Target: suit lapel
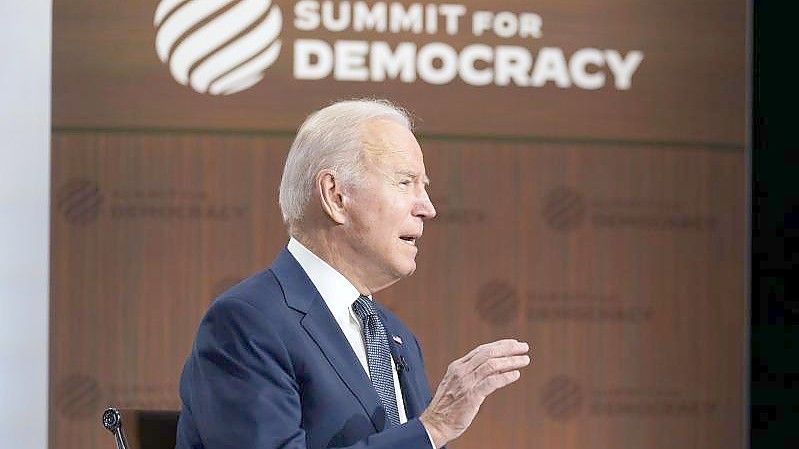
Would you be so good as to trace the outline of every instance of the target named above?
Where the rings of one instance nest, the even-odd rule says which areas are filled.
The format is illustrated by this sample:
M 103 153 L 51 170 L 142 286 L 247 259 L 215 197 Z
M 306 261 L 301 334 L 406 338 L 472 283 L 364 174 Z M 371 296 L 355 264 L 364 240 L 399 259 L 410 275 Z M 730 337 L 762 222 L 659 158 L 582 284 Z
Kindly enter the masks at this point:
M 271 268 L 282 286 L 287 305 L 305 314 L 300 323 L 319 348 L 344 383 L 361 404 L 377 431 L 382 430 L 386 418 L 376 416 L 382 409 L 379 398 L 355 353 L 318 292 L 304 271 L 287 249 L 284 249 L 276 259 Z

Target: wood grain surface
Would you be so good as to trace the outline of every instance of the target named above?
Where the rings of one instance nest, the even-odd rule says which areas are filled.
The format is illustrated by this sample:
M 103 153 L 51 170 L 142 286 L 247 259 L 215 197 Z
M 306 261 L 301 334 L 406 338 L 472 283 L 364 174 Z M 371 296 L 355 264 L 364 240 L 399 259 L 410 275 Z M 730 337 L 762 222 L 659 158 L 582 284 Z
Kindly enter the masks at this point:
M 449 362 L 481 342 L 512 336 L 530 341 L 535 347 L 534 363 L 520 382 L 488 400 L 471 430 L 451 446 L 457 448 L 509 447 L 624 448 L 742 448 L 744 311 L 744 154 L 711 149 L 422 139 L 438 218 L 426 225 L 416 274 L 377 295 L 415 331 L 424 348 L 428 374 L 435 386 Z M 276 205 L 276 191 L 289 138 L 205 133 L 55 133 L 53 149 L 51 404 L 51 448 L 107 448 L 112 441 L 99 424 L 99 414 L 108 404 L 130 409 L 178 409 L 178 376 L 200 318 L 213 297 L 233 283 L 267 265 L 287 240 Z
M 746 3 L 723 0 L 655 2 L 611 1 L 463 2 L 467 10 L 535 12 L 543 18 L 543 36 L 537 39 L 476 37 L 467 32 L 381 35 L 373 32 L 304 32 L 293 29 L 293 2 L 277 0 L 283 15 L 281 55 L 256 86 L 229 96 L 202 95 L 176 82 L 155 54 L 154 1 L 55 0 L 53 7 L 53 94 L 51 254 L 50 448 L 98 449 L 114 444 L 98 420 L 107 405 L 130 410 L 178 410 L 178 377 L 200 319 L 214 297 L 243 278 L 266 267 L 287 241 L 277 205 L 277 188 L 293 133 L 308 113 L 335 99 L 373 96 L 391 99 L 414 112 L 439 217 L 426 225 L 415 274 L 376 296 L 413 329 L 425 350 L 426 369 L 434 388 L 449 362 L 483 342 L 506 337 L 524 338 L 534 346 L 534 362 L 518 383 L 490 397 L 470 430 L 450 449 L 521 448 L 671 449 L 677 447 L 744 448 L 746 301 Z M 569 54 L 581 48 L 639 50 L 645 55 L 629 90 L 499 86 L 473 87 L 459 80 L 441 86 L 424 83 L 383 82 L 299 81 L 292 78 L 292 42 L 300 38 L 384 40 L 390 44 L 443 42 L 458 50 L 475 43 L 523 46 L 534 53 L 543 47 L 559 47 Z

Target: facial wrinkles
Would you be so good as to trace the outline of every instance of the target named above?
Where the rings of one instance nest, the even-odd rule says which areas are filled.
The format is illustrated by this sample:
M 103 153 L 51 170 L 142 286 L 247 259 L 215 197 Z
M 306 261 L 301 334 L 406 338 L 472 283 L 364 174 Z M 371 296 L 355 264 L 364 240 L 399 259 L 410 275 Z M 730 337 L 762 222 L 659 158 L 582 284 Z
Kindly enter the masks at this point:
M 376 133 L 370 131 L 366 131 L 363 146 L 363 151 L 365 155 L 370 156 L 375 160 L 385 156 L 391 146 L 385 137 L 379 135 L 375 135 Z
M 363 183 L 349 188 L 352 208 L 350 224 L 342 230 L 348 235 L 347 243 L 348 264 L 362 284 L 372 291 L 381 289 L 413 271 L 412 262 L 408 260 L 407 248 L 400 238 L 406 234 L 420 232 L 421 223 L 417 223 L 412 214 L 413 207 L 426 180 L 419 150 L 415 140 L 405 129 L 398 129 L 399 125 L 382 122 L 374 122 L 364 128 L 360 157 L 363 171 Z M 402 184 L 406 179 L 412 182 L 407 185 Z
M 409 178 L 413 183 L 415 189 L 420 182 L 426 186 L 430 182 L 424 174 L 420 174 L 410 168 L 413 164 L 409 162 L 406 154 L 399 150 L 391 150 L 391 146 L 386 142 L 381 144 L 369 143 L 366 152 L 369 156 L 368 160 L 370 164 L 368 168 L 379 174 L 385 184 L 399 190 L 403 190 L 400 182 L 405 178 Z
M 396 184 L 396 176 L 389 167 L 397 160 L 401 158 L 401 152 L 392 150 L 392 146 L 388 140 L 382 137 L 371 136 L 364 141 L 364 152 L 366 161 L 368 165 L 367 170 L 372 170 L 378 173 L 385 184 L 390 185 Z
M 350 235 L 346 260 L 350 270 L 370 292 L 376 292 L 396 280 L 387 281 L 390 276 L 386 275 L 388 267 L 384 265 L 384 256 L 393 250 L 385 246 L 385 240 L 384 229 L 380 220 L 383 215 L 384 204 L 380 201 L 375 201 L 375 192 L 365 187 L 359 189 L 354 197 L 355 201 L 359 201 L 363 207 L 372 213 L 352 215 L 352 224 L 346 232 Z M 377 185 L 376 189 L 383 189 L 383 185 Z M 379 182 L 376 178 L 373 182 Z

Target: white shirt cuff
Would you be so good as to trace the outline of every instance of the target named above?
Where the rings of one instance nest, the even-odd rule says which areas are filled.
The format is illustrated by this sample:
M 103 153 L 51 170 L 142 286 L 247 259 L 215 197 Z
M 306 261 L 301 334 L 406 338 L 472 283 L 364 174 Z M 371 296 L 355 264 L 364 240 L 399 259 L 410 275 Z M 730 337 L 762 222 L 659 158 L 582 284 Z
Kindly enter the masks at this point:
M 426 433 L 431 444 L 432 449 L 437 449 L 435 445 L 429 432 L 423 424 L 422 426 Z

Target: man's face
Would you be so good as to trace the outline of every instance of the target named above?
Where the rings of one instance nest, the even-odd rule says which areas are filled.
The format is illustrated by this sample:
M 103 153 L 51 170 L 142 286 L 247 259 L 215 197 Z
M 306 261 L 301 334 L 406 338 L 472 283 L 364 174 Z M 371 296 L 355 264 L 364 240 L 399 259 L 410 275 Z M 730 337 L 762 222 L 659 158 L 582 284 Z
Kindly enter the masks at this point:
M 365 175 L 363 185 L 348 189 L 347 196 L 349 200 L 347 204 L 349 219 L 346 230 L 347 239 L 364 282 L 375 292 L 415 272 L 418 239 L 422 236 L 424 220 L 435 217 L 436 212 L 425 189 L 429 183 L 426 173 L 421 150 L 413 134 L 403 126 L 388 120 L 376 120 L 367 125 L 364 139 L 366 147 L 364 166 Z

